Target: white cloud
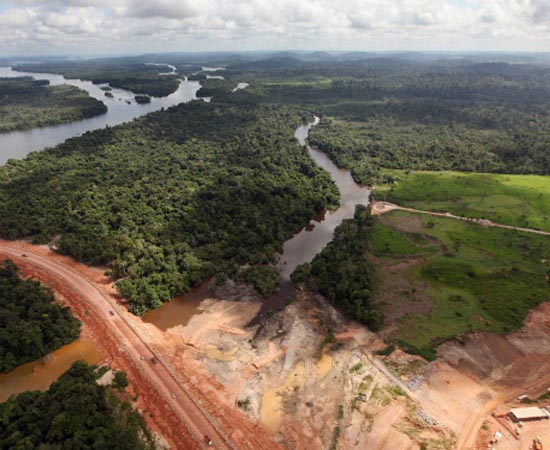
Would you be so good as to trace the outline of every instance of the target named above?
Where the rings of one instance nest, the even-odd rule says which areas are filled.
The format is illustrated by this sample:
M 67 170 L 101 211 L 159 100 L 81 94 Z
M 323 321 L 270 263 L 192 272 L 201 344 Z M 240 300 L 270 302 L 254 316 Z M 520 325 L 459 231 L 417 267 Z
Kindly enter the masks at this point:
M 339 1 L 327 0 L 25 0 L 13 0 L 11 9 L 0 10 L 0 54 L 32 51 L 42 53 L 65 51 L 70 53 L 140 51 L 272 49 L 296 48 L 369 50 L 408 49 L 472 49 L 546 50 L 550 41 L 550 0 L 355 0 Z

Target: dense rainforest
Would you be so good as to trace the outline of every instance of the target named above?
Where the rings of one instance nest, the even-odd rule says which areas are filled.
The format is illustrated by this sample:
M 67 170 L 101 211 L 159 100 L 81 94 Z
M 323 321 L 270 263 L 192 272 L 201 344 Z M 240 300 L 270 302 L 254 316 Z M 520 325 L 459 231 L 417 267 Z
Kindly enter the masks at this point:
M 311 131 L 310 142 L 324 151 L 340 166 L 350 169 L 356 181 L 367 185 L 380 180 L 380 169 L 449 170 L 505 173 L 550 174 L 550 106 L 550 71 L 547 67 L 528 64 L 481 63 L 465 60 L 416 61 L 397 58 L 371 58 L 359 60 L 306 62 L 291 58 L 274 58 L 267 60 L 234 64 L 228 68 L 227 75 L 251 84 L 246 93 L 250 101 L 265 101 L 307 107 L 325 119 Z
M 0 78 L 0 133 L 18 130 L 59 124 L 83 119 L 106 113 L 107 108 L 103 103 L 91 97 L 85 92 L 73 86 L 49 86 L 46 80 L 34 80 L 28 76 L 18 78 Z
M 176 91 L 179 85 L 178 77 L 171 75 L 160 75 L 164 67 L 144 64 L 146 63 L 120 58 L 122 59 L 108 59 L 73 61 L 61 61 L 14 65 L 14 70 L 36 73 L 50 73 L 61 74 L 67 78 L 90 80 L 95 84 L 108 83 L 113 87 L 127 90 L 140 94 L 157 97 L 164 97 Z
M 21 364 L 35 360 L 78 338 L 80 329 L 80 322 L 72 316 L 69 309 L 58 304 L 52 292 L 36 281 L 21 279 L 17 267 L 13 262 L 7 260 L 0 263 L 0 372 L 6 372 Z
M 339 195 L 328 174 L 316 166 L 305 149 L 299 146 L 292 134 L 304 119 L 300 110 L 279 106 L 265 106 L 232 102 L 235 94 L 208 103 L 197 101 L 148 115 L 125 125 L 89 133 L 51 149 L 31 154 L 23 161 L 11 161 L 0 169 L 0 236 L 11 239 L 30 237 L 36 242 L 54 241 L 59 251 L 90 264 L 109 264 L 121 294 L 130 301 L 131 311 L 139 314 L 168 300 L 217 272 L 233 270 L 236 264 L 264 264 L 270 262 L 284 240 L 322 210 L 337 204 Z
M 98 373 L 84 362 L 77 362 L 45 392 L 32 391 L 13 396 L 0 406 L 0 450 L 52 450 L 83 449 L 112 450 L 153 450 L 155 447 L 153 438 L 140 415 L 134 411 L 129 403 L 119 399 L 120 394 L 110 387 L 99 386 L 96 382 Z

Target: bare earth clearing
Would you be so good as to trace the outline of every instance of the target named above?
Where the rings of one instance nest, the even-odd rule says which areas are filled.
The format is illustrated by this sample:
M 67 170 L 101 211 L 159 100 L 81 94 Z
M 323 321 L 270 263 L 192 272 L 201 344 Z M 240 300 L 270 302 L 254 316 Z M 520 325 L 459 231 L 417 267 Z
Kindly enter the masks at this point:
M 132 385 L 139 395 L 138 404 L 150 424 L 156 425 L 163 436 L 177 449 L 206 448 L 204 436 L 207 435 L 216 442 L 216 448 L 238 449 L 279 448 L 261 430 L 256 428 L 237 412 L 225 410 L 216 403 L 212 404 L 195 385 L 203 385 L 198 377 L 192 379 L 190 370 L 179 371 L 177 376 L 161 356 L 159 350 L 164 349 L 164 337 L 155 327 L 144 323 L 116 303 L 117 295 L 110 281 L 99 272 L 54 253 L 43 247 L 32 246 L 25 243 L 0 241 L 0 258 L 9 258 L 16 262 L 24 275 L 32 277 L 51 287 L 58 297 L 68 304 L 76 315 L 89 329 L 101 346 L 107 360 L 114 368 L 125 370 Z M 156 364 L 150 360 L 154 355 Z
M 389 357 L 376 357 L 372 353 L 385 347 L 379 337 L 362 326 L 346 320 L 323 299 L 303 292 L 283 310 L 267 316 L 260 326 L 246 327 L 261 307 L 261 301 L 247 294 L 247 301 L 236 301 L 239 285 L 217 290 L 216 299 L 205 300 L 187 325 L 170 328 L 165 332 L 128 313 L 113 288 L 111 281 L 98 271 L 51 252 L 45 248 L 18 242 L 1 241 L 0 258 L 12 258 L 25 274 L 48 284 L 85 324 L 84 333 L 98 343 L 104 359 L 115 368 L 126 370 L 137 399 L 136 404 L 152 429 L 160 432 L 174 449 L 206 448 L 202 438 L 206 433 L 215 440 L 214 448 L 265 449 L 330 449 L 335 442 L 338 449 L 421 449 L 484 449 L 495 430 L 504 431 L 504 425 L 489 416 L 496 407 L 526 392 L 538 397 L 550 384 L 550 304 L 544 304 L 531 313 L 523 330 L 506 337 L 489 334 L 473 334 L 464 344 L 452 343 L 440 347 L 440 360 L 429 364 L 419 358 L 396 351 Z M 525 425 L 520 441 L 505 433 L 498 449 L 512 450 L 528 448 L 529 440 L 538 435 L 546 439 L 544 423 Z M 160 362 L 153 364 L 148 359 L 154 353 Z

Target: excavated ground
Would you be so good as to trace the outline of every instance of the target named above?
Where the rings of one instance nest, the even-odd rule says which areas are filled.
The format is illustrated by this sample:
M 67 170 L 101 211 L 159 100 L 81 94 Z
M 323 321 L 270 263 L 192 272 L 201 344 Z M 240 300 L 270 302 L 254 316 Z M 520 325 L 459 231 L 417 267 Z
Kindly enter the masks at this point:
M 317 450 L 326 449 L 468 449 L 487 448 L 489 435 L 510 425 L 489 416 L 494 409 L 524 393 L 536 398 L 550 386 L 550 304 L 541 305 L 528 316 L 523 330 L 505 337 L 492 334 L 473 334 L 462 343 L 447 343 L 439 349 L 441 358 L 432 364 L 398 351 L 387 357 L 373 355 L 385 346 L 378 336 L 359 325 L 345 319 L 321 297 L 301 292 L 282 310 L 265 316 L 259 325 L 247 326 L 260 310 L 262 302 L 250 290 L 238 285 L 231 285 L 200 304 L 199 311 L 185 326 L 177 326 L 164 331 L 128 313 L 121 302 L 117 309 L 138 331 L 140 335 L 171 368 L 240 448 L 266 449 L 277 448 Z M 151 388 L 145 375 L 112 337 L 105 323 L 60 279 L 27 263 L 24 258 L 16 258 L 23 273 L 51 286 L 85 324 L 83 334 L 96 342 L 106 362 L 116 369 L 127 371 L 136 401 L 151 428 L 160 432 L 174 449 L 197 448 L 190 435 L 160 393 Z M 18 243 L 20 250 L 31 249 L 69 266 L 113 298 L 118 298 L 111 282 L 100 270 L 94 270 L 39 247 Z M 534 423 L 524 427 L 520 440 L 505 434 L 500 448 L 513 450 L 527 448 L 534 432 L 546 439 L 547 432 Z M 255 443 L 250 446 L 251 435 Z
M 373 362 L 371 351 L 385 347 L 379 339 L 365 328 L 346 320 L 321 297 L 300 293 L 286 308 L 265 318 L 261 324 L 246 329 L 246 325 L 257 313 L 261 305 L 247 294 L 247 301 L 205 300 L 201 306 L 201 314 L 194 316 L 187 325 L 169 329 L 166 334 L 187 343 L 187 349 L 180 356 L 179 363 L 182 367 L 192 365 L 195 372 L 206 372 L 212 377 L 211 386 L 220 385 L 211 393 L 228 407 L 239 408 L 277 440 L 286 449 L 301 449 L 419 449 L 422 442 L 430 449 L 452 449 L 453 435 L 445 426 L 434 422 L 427 423 L 418 405 L 390 379 Z

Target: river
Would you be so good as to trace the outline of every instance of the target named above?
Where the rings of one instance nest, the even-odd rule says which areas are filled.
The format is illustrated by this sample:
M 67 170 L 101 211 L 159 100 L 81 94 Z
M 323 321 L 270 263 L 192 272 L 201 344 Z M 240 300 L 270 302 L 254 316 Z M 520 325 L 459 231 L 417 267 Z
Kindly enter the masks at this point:
M 84 90 L 107 105 L 109 112 L 97 117 L 61 125 L 0 134 L 0 166 L 10 158 L 22 158 L 30 152 L 59 144 L 72 137 L 107 126 L 114 126 L 151 112 L 195 99 L 201 83 L 181 80 L 178 90 L 165 98 L 152 98 L 151 104 L 139 105 L 133 101 L 134 96 L 132 92 L 119 89 L 112 89 L 113 98 L 106 97 L 101 85 L 95 85 L 89 81 L 66 79 L 62 75 L 16 72 L 8 67 L 0 67 L 0 77 L 30 76 L 36 79 L 48 79 L 51 85 L 69 84 Z M 347 170 L 340 169 L 322 152 L 307 146 L 307 150 L 317 165 L 327 171 L 340 191 L 340 205 L 338 209 L 324 212 L 284 243 L 277 265 L 280 275 L 281 291 L 264 302 L 260 315 L 270 309 L 277 309 L 283 306 L 293 289 L 289 279 L 291 274 L 298 265 L 311 261 L 332 239 L 335 229 L 344 220 L 353 217 L 356 204 L 368 205 L 370 190 L 355 183 Z M 39 360 L 20 367 L 0 377 L 0 401 L 9 395 L 27 389 L 44 389 L 74 361 L 83 357 L 93 363 L 98 352 L 90 343 L 84 352 L 80 346 L 71 344 L 54 353 L 54 359 L 49 364 Z M 203 299 L 213 296 L 206 282 L 201 286 L 166 303 L 156 310 L 148 312 L 143 319 L 163 330 L 179 325 L 184 325 L 196 314 L 200 313 L 200 304 Z M 295 137 L 300 145 L 305 146 L 310 128 L 320 121 L 316 117 L 314 123 L 297 127 Z M 246 88 L 248 83 L 239 83 L 235 91 Z M 202 68 L 210 71 L 219 70 L 223 68 Z
M 283 249 L 277 265 L 281 279 L 287 280 L 298 265 L 309 262 L 332 240 L 335 228 L 341 224 L 343 220 L 353 218 L 356 205 L 368 205 L 369 201 L 370 191 L 367 187 L 360 186 L 353 179 L 349 171 L 337 167 L 326 154 L 307 145 L 307 150 L 317 165 L 327 171 L 340 192 L 340 205 L 338 209 L 331 211 L 325 211 L 283 244 Z M 312 124 L 303 125 L 296 130 L 295 136 L 301 146 L 305 145 L 311 127 L 320 123 L 317 116 Z
M 356 205 L 368 205 L 370 193 L 369 189 L 356 183 L 348 170 L 338 168 L 326 154 L 307 145 L 307 137 L 311 128 L 320 122 L 317 116 L 313 123 L 301 126 L 297 128 L 294 135 L 300 145 L 307 146 L 307 150 L 317 165 L 327 171 L 338 188 L 340 193 L 340 206 L 335 210 L 323 212 L 283 244 L 282 251 L 278 257 L 277 268 L 279 272 L 280 282 L 279 292 L 264 300 L 258 315 L 249 325 L 255 325 L 267 311 L 280 309 L 286 305 L 288 297 L 293 294 L 294 289 L 290 281 L 290 276 L 298 265 L 309 262 L 332 240 L 335 230 L 344 220 L 353 218 Z M 201 314 L 200 304 L 204 299 L 212 297 L 212 293 L 208 288 L 208 282 L 188 293 L 182 295 L 154 310 L 148 311 L 143 318 L 146 322 L 153 324 L 164 331 L 175 326 L 187 324 L 194 314 Z
M 65 84 L 75 86 L 87 92 L 90 96 L 103 102 L 108 107 L 108 111 L 104 114 L 91 118 L 59 125 L 11 132 L 0 134 L 0 165 L 5 164 L 9 158 L 23 158 L 30 152 L 57 145 L 72 137 L 79 136 L 86 132 L 117 125 L 127 122 L 151 112 L 196 99 L 196 94 L 200 87 L 200 82 L 182 79 L 177 90 L 168 96 L 160 98 L 152 97 L 149 104 L 138 104 L 134 101 L 135 93 L 121 89 L 113 88 L 111 92 L 113 98 L 106 97 L 101 87 L 108 86 L 108 84 L 100 84 L 96 85 L 91 82 L 77 79 L 67 79 L 61 75 L 41 73 L 30 73 L 14 71 L 9 67 L 0 67 L 0 77 L 15 77 L 28 76 L 38 79 L 47 79 L 53 86 Z

